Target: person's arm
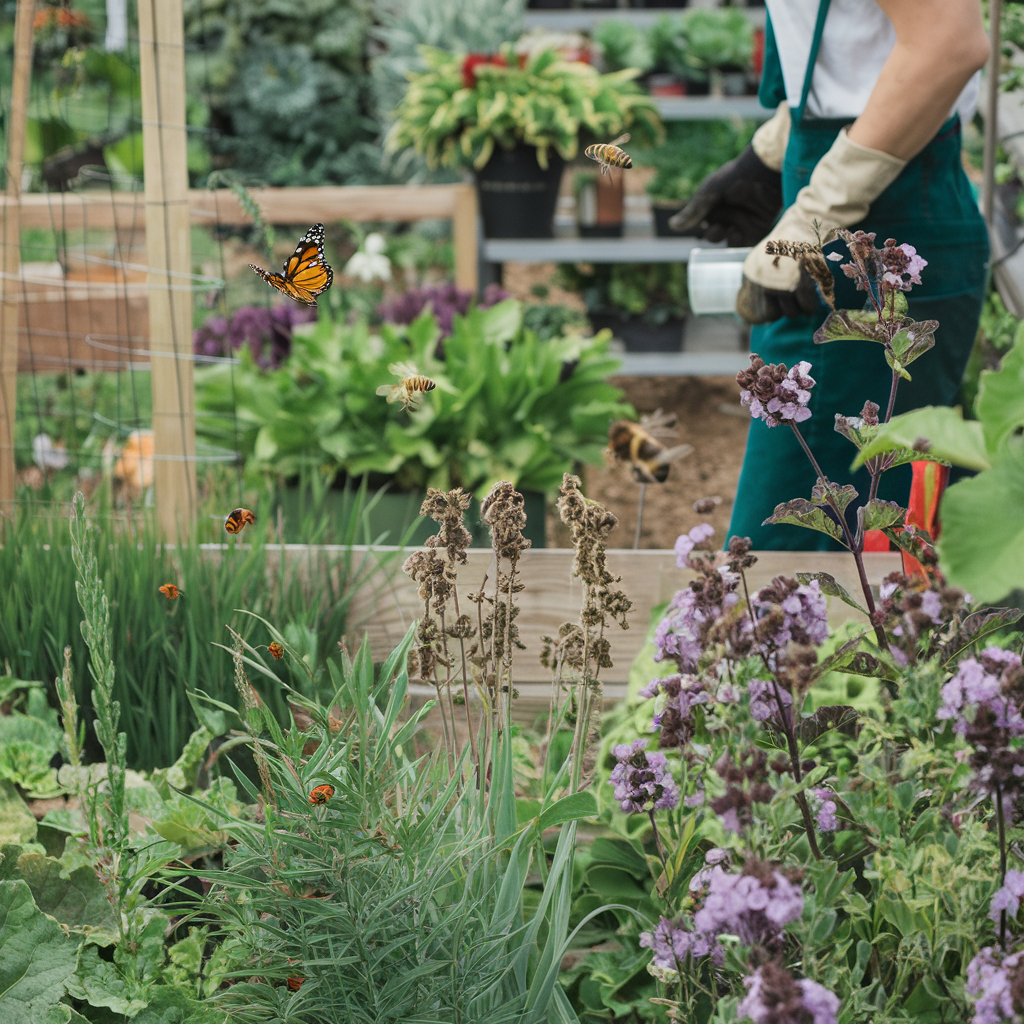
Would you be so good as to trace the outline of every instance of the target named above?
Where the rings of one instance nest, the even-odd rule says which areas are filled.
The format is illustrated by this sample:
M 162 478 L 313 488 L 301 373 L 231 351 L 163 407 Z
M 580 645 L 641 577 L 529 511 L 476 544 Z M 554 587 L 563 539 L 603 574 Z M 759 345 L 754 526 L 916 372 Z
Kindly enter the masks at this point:
M 942 125 L 967 82 L 987 61 L 990 43 L 984 28 L 979 0 L 876 0 L 892 23 L 898 40 L 881 71 L 863 112 L 848 130 L 848 139 L 860 145 L 909 161 L 925 147 Z

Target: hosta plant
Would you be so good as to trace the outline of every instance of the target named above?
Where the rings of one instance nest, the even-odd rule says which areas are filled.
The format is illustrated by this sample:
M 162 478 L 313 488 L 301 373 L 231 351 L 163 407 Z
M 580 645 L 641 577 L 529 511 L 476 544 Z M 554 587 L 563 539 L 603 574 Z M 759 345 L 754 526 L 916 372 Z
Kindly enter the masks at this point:
M 429 166 L 483 168 L 497 145 L 509 150 L 522 143 L 536 147 L 539 165 L 547 168 L 550 149 L 568 161 L 576 157 L 581 133 L 587 133 L 599 141 L 608 141 L 626 131 L 649 139 L 660 134 L 660 122 L 654 103 L 632 82 L 638 71 L 629 69 L 602 75 L 588 64 L 564 61 L 555 50 L 544 50 L 521 59 L 508 44 L 496 54 L 467 56 L 424 47 L 427 71 L 413 74 L 387 139 L 387 148 L 393 151 L 410 148 L 425 157 Z

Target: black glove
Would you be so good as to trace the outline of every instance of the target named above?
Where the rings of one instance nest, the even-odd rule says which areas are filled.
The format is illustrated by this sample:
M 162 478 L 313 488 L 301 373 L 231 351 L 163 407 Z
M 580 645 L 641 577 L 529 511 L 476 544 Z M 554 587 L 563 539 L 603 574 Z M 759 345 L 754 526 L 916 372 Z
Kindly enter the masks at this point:
M 795 291 L 784 291 L 768 289 L 744 277 L 736 302 L 736 311 L 749 324 L 760 324 L 772 322 L 784 317 L 793 317 L 815 313 L 820 301 L 816 286 L 812 278 L 801 268 L 799 282 Z
M 726 239 L 730 247 L 752 246 L 767 236 L 782 208 L 782 175 L 764 164 L 749 144 L 741 154 L 705 178 L 689 203 L 669 220 L 669 226 L 676 232 L 692 234 L 712 242 Z

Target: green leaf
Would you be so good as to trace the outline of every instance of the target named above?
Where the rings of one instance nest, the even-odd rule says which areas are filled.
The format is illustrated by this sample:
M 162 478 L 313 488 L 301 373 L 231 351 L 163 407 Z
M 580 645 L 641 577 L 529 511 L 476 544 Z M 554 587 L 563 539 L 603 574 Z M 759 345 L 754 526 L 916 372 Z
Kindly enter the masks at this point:
M 584 790 L 564 797 L 552 804 L 541 813 L 537 823 L 540 831 L 565 822 L 579 820 L 596 816 L 598 812 L 598 808 L 596 799 L 590 790 Z
M 863 530 L 883 530 L 892 526 L 903 525 L 907 511 L 896 502 L 890 502 L 875 498 L 868 502 L 863 508 Z
M 862 449 L 854 460 L 852 468 L 859 468 L 869 457 L 895 449 L 920 449 L 927 457 L 978 470 L 988 469 L 991 463 L 985 447 L 982 425 L 975 421 L 964 421 L 960 410 L 947 407 L 926 406 L 892 418 L 888 424 L 881 424 L 873 441 Z
M 836 540 L 842 542 L 843 538 L 840 526 L 820 508 L 805 499 L 800 498 L 777 505 L 772 516 L 766 519 L 762 525 L 775 524 L 792 524 L 815 530 L 826 534 Z
M 101 959 L 96 945 L 88 945 L 81 951 L 74 976 L 68 979 L 67 988 L 70 995 L 77 999 L 86 1001 L 93 1007 L 106 1007 L 119 1014 L 133 1016 L 147 1006 L 147 1000 L 138 998 L 138 994 L 131 991 L 114 963 Z
M 929 350 L 935 345 L 935 332 L 939 325 L 937 321 L 932 320 L 917 322 L 904 319 L 902 328 L 895 334 L 891 342 L 891 347 L 895 356 L 903 366 L 908 365 Z
M 1024 338 L 1020 338 L 1003 357 L 998 371 L 983 371 L 980 377 L 976 411 L 983 427 L 987 449 L 991 454 L 1015 431 L 1024 424 Z
M 995 458 L 993 467 L 973 477 L 961 480 L 949 488 L 942 499 L 940 513 L 943 529 L 936 546 L 943 571 L 951 583 L 970 592 L 977 601 L 991 603 L 999 601 L 1016 589 L 1024 588 L 1024 448 L 1019 441 L 1005 449 Z
M 0 778 L 0 844 L 30 842 L 35 839 L 37 831 L 36 820 L 19 795 L 15 787 L 10 781 Z
M 815 579 L 819 584 L 820 591 L 825 595 L 838 598 L 848 605 L 862 612 L 866 615 L 866 611 L 834 577 L 824 572 L 817 572 L 813 573 L 797 573 L 796 577 L 799 583 L 806 585 Z
M 812 489 L 810 503 L 822 507 L 836 505 L 841 513 L 845 512 L 850 503 L 858 496 L 858 492 L 852 484 L 838 485 L 830 482 L 824 484 L 819 480 Z
M 836 310 L 829 315 L 813 337 L 814 344 L 820 344 L 843 340 L 866 340 L 884 344 L 886 340 L 884 329 L 879 326 L 877 314 L 873 311 L 853 310 Z
M 15 876 L 28 884 L 37 907 L 58 922 L 103 944 L 115 941 L 118 933 L 117 921 L 104 888 L 92 868 L 84 866 L 72 871 L 67 878 L 61 876 L 62 863 L 54 858 L 27 851 L 19 856 Z
M 58 923 L 45 915 L 34 904 L 29 886 L 22 880 L 0 881 L 0 1023 L 5 1024 L 36 1024 L 54 1008 L 64 994 L 66 982 L 74 972 L 79 941 L 67 935 Z

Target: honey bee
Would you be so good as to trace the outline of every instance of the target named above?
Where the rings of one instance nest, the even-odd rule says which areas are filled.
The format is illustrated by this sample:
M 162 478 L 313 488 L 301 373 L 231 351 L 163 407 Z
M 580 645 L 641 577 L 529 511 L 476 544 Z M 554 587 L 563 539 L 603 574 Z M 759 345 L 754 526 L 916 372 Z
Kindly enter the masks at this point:
M 225 530 L 231 534 L 238 534 L 247 524 L 255 524 L 256 520 L 254 513 L 247 509 L 243 508 L 236 508 L 227 516 L 224 525 Z
M 316 787 L 312 790 L 309 796 L 309 802 L 311 806 L 325 805 L 333 796 L 335 791 L 334 787 L 329 784 L 324 784 Z
M 183 595 L 174 583 L 167 583 L 158 588 L 159 593 L 163 594 L 168 600 L 173 600 Z
M 273 642 L 268 645 L 268 651 L 275 660 L 281 660 L 284 656 L 284 651 L 281 645 L 277 642 Z
M 629 463 L 635 480 L 639 483 L 665 483 L 671 463 L 684 457 L 692 451 L 692 446 L 684 444 L 668 448 L 658 437 L 675 437 L 676 416 L 658 409 L 652 415 L 641 417 L 639 424 L 625 420 L 614 421 L 609 430 L 609 454 L 618 461 Z
M 431 378 L 418 374 L 414 365 L 407 363 L 389 364 L 389 371 L 401 378 L 397 385 L 382 385 L 375 390 L 378 396 L 387 396 L 388 404 L 401 401 L 405 410 L 415 410 L 421 402 L 423 393 L 434 390 L 437 385 Z
M 585 149 L 585 156 L 599 163 L 602 174 L 610 174 L 613 168 L 628 169 L 632 167 L 632 158 L 618 146 L 629 141 L 630 135 L 626 133 L 617 138 L 612 143 L 591 145 Z

